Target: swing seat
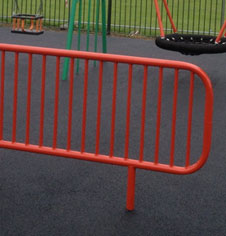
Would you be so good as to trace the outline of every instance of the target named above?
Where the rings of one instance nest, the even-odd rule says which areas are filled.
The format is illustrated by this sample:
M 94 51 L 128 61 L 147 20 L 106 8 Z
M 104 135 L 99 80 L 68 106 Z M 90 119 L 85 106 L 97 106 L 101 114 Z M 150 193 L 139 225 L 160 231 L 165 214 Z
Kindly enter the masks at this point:
M 44 17 L 41 15 L 23 14 L 17 14 L 12 16 L 13 22 L 13 27 L 11 31 L 13 33 L 27 34 L 34 35 L 39 35 L 44 33 L 43 29 L 42 28 L 42 21 Z M 28 20 L 30 21 L 30 26 L 29 28 L 25 28 L 25 21 Z
M 157 37 L 155 42 L 157 46 L 163 49 L 180 52 L 181 53 L 187 55 L 192 55 L 209 54 L 222 53 L 226 52 L 226 38 L 224 37 L 217 43 L 215 42 L 216 38 L 215 36 L 203 35 L 181 34 L 174 33 L 174 34 L 165 35 L 165 37 Z

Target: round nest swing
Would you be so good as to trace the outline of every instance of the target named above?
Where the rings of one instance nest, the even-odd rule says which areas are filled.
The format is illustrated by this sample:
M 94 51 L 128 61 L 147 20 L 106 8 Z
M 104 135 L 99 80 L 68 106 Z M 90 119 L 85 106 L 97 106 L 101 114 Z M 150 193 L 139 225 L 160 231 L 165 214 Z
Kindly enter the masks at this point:
M 155 42 L 157 46 L 163 49 L 174 51 L 178 51 L 179 52 L 186 55 L 191 55 L 210 54 L 222 53 L 226 52 L 226 38 L 224 37 L 217 43 L 215 42 L 217 37 L 214 36 L 204 35 L 179 34 L 175 33 L 173 34 L 165 35 L 165 37 L 157 37 Z

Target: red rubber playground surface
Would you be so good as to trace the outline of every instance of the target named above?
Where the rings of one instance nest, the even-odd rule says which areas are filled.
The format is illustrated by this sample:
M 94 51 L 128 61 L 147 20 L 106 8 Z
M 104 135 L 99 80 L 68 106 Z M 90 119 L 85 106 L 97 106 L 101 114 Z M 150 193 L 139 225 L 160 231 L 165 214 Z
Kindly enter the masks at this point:
M 176 60 L 192 63 L 202 68 L 211 79 L 214 95 L 213 131 L 211 149 L 208 160 L 202 169 L 195 173 L 183 176 L 142 170 L 137 171 L 136 184 L 135 211 L 129 212 L 125 210 L 127 170 L 122 167 L 25 152 L 1 149 L 0 162 L 0 204 L 1 208 L 0 227 L 1 235 L 226 235 L 226 209 L 225 198 L 226 194 L 225 155 L 226 145 L 225 76 L 225 54 L 189 57 L 173 52 L 165 51 L 156 47 L 153 40 L 149 40 L 108 37 L 108 52 L 114 54 Z M 26 128 L 21 118 L 26 109 L 27 73 L 32 73 L 31 95 L 31 124 L 29 136 L 31 143 L 35 143 L 39 135 L 39 131 L 36 125 L 39 121 L 39 115 L 34 108 L 39 104 L 41 76 L 41 60 L 35 55 L 33 59 L 32 72 L 27 70 L 28 59 L 21 54 L 19 62 L 18 85 L 18 108 L 17 133 L 13 136 L 19 142 L 24 139 L 24 132 Z M 4 43 L 57 48 L 64 49 L 66 41 L 66 32 L 54 32 L 48 31 L 40 36 L 17 35 L 11 34 L 9 28 L 0 28 L 0 43 Z M 130 146 L 128 155 L 139 156 L 140 121 L 142 94 L 142 86 L 141 79 L 144 73 L 135 65 L 133 71 L 133 81 L 131 93 L 132 108 L 131 113 L 131 136 L 129 142 Z M 176 133 L 180 138 L 175 140 L 175 161 L 181 164 L 186 142 L 183 132 L 187 126 L 187 106 L 186 99 L 189 94 L 189 85 L 186 72 L 179 72 L 178 103 Z M 127 93 L 128 75 L 128 68 L 120 65 L 118 72 L 117 93 L 120 100 L 115 109 L 121 112 L 116 117 L 114 155 L 121 156 L 124 149 L 125 122 L 127 102 L 123 95 Z M 95 126 L 97 109 L 96 105 L 98 86 L 98 67 L 90 66 L 87 103 L 86 150 L 92 153 L 96 134 Z M 104 78 L 102 107 L 105 112 L 100 129 L 100 153 L 107 154 L 109 146 L 109 130 L 111 118 L 111 110 L 108 105 L 112 98 L 112 90 L 111 79 L 114 71 L 110 63 L 104 63 L 103 72 Z M 160 140 L 161 147 L 159 156 L 165 156 L 169 150 L 171 138 L 168 134 L 171 128 L 166 124 L 170 118 L 173 101 L 173 86 L 169 79 L 175 75 L 169 70 L 164 70 L 164 77 L 168 78 L 163 85 L 162 119 L 161 134 L 166 137 Z M 197 155 L 200 151 L 201 132 L 203 124 L 203 108 L 205 97 L 203 85 L 195 79 L 193 120 L 191 154 Z M 43 142 L 48 145 L 52 142 L 54 99 L 54 82 L 51 77 L 56 71 L 56 63 L 50 57 L 46 71 L 46 96 L 45 125 Z M 83 81 L 84 65 L 80 62 L 79 74 L 75 78 L 75 100 L 76 114 L 73 118 L 72 146 L 76 149 L 80 144 L 81 137 L 82 109 Z M 5 66 L 5 96 L 9 100 L 5 102 L 4 121 L 4 127 L 11 123 L 13 110 L 13 82 L 14 73 L 11 68 L 14 63 L 14 55 L 9 53 L 6 57 Z M 67 117 L 66 101 L 69 81 L 59 81 L 59 110 L 63 111 L 59 116 L 58 139 L 56 144 L 63 148 L 66 144 L 64 123 Z M 156 107 L 156 97 L 158 85 L 154 79 L 158 74 L 158 70 L 150 69 L 148 73 L 150 79 L 147 85 L 147 114 L 153 113 L 152 107 Z M 154 144 L 153 138 L 155 118 L 147 116 L 143 157 L 145 159 L 153 156 Z M 10 138 L 12 132 L 10 128 L 4 128 L 4 138 Z M 76 45 L 76 39 L 72 42 Z

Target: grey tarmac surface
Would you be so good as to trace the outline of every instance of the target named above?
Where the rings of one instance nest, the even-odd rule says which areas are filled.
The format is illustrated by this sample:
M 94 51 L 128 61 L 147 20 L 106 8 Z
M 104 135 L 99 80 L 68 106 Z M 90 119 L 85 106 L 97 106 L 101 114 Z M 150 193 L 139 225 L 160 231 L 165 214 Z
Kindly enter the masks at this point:
M 204 55 L 192 57 L 173 52 L 165 51 L 156 47 L 153 40 L 135 39 L 110 36 L 108 40 L 108 52 L 116 54 L 178 60 L 192 63 L 199 66 L 207 73 L 211 80 L 214 92 L 213 133 L 211 151 L 207 162 L 201 170 L 191 175 L 179 176 L 141 170 L 137 170 L 135 212 L 127 212 L 125 208 L 127 173 L 126 168 L 82 161 L 34 154 L 16 151 L 1 149 L 0 162 L 0 236 L 39 236 L 44 235 L 53 236 L 57 235 L 94 236 L 136 236 L 140 235 L 173 236 L 205 236 L 226 235 L 226 54 L 210 55 Z M 9 28 L 0 27 L 0 43 L 4 43 L 59 48 L 65 48 L 66 32 L 47 31 L 42 35 L 36 37 L 32 36 L 11 34 Z M 54 64 L 49 69 L 49 73 L 56 68 Z M 95 130 L 90 130 L 90 136 L 95 135 Z M 126 71 L 122 70 L 122 77 L 127 75 Z M 35 130 L 33 136 L 37 135 L 39 131 Z M 51 127 L 45 127 L 48 132 Z M 28 71 L 20 72 L 25 75 Z M 35 72 L 40 70 L 34 67 Z M 34 97 L 39 94 L 34 92 Z M 88 140 L 88 145 L 93 143 Z M 76 39 L 73 42 L 75 48 Z M 20 137 L 20 128 L 18 133 Z

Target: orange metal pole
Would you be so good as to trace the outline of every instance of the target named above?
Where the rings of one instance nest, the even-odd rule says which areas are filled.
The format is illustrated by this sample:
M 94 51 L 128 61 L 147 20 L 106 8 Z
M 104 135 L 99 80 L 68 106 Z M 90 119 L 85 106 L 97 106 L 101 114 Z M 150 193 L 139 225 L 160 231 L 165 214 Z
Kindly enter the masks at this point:
M 52 147 L 55 148 L 56 148 L 57 144 L 57 140 L 58 126 L 58 112 L 59 96 L 59 89 L 60 67 L 60 57 L 57 57 L 56 64 L 56 73 L 55 90 L 55 96 L 54 113 L 54 121 L 53 138 L 53 143 Z
M 26 133 L 25 144 L 27 145 L 29 144 L 30 128 L 30 120 L 31 104 L 31 91 L 32 75 L 32 54 L 29 54 L 28 71 L 28 78 L 27 95 L 27 107 L 26 128 Z
M 163 26 L 161 16 L 159 7 L 158 0 L 154 0 L 156 11 L 157 16 L 160 29 L 160 35 L 161 37 L 165 37 L 164 29 Z
M 0 105 L 0 140 L 4 139 L 3 138 L 3 129 L 4 113 L 4 90 L 5 84 L 4 86 L 5 82 L 5 51 L 2 51 L 1 62 L 1 88 Z
M 96 148 L 95 152 L 97 156 L 99 154 L 99 150 L 100 134 L 101 117 L 101 111 L 102 95 L 102 87 L 103 71 L 103 61 L 101 61 L 99 67 L 99 79 L 98 92 L 97 113 L 96 130 Z
M 148 72 L 148 68 L 146 65 L 144 68 L 143 89 L 142 104 L 141 120 L 141 124 L 140 137 L 140 155 L 139 160 L 142 161 L 143 161 L 144 147 L 144 143 L 145 127 L 145 123 L 146 107 L 146 103 L 147 87 L 147 82 Z
M 14 76 L 14 91 L 13 108 L 13 119 L 12 136 L 12 142 L 16 142 L 16 131 L 17 115 L 17 102 L 18 86 L 18 76 L 19 60 L 19 54 L 17 51 L 15 54 L 15 65 L 14 69 L 15 67 Z
M 178 69 L 176 69 L 175 72 L 174 90 L 173 99 L 173 104 L 172 121 L 171 142 L 170 159 L 170 166 L 172 166 L 174 165 L 174 161 L 175 145 L 176 128 L 176 118 L 177 106 L 178 84 Z
M 17 30 L 21 29 L 20 28 L 20 20 L 21 19 L 17 18 Z
M 87 96 L 88 90 L 87 92 L 88 88 L 88 67 L 89 61 L 87 60 L 85 60 L 85 65 L 84 80 L 84 84 L 83 101 L 83 106 L 82 123 L 82 130 L 81 147 L 81 151 L 82 153 L 85 151 L 85 147 L 86 131 L 86 123 L 87 107 Z
M 127 198 L 126 209 L 130 211 L 134 210 L 135 200 L 135 186 L 136 172 L 136 168 L 132 166 L 129 166 L 128 169 L 128 177 L 127 194 Z
M 39 32 L 39 19 L 37 19 L 36 22 L 36 32 Z
M 71 142 L 72 126 L 72 118 L 73 102 L 73 97 L 74 81 L 74 59 L 71 59 L 70 70 L 70 79 L 69 96 L 68 113 L 68 128 L 67 145 L 67 150 L 69 151 L 71 148 Z
M 22 19 L 21 28 L 22 31 L 24 31 L 25 23 L 25 19 Z
M 34 19 L 31 19 L 31 24 L 29 29 L 32 30 L 33 30 L 34 26 Z
M 166 0 L 163 0 L 164 5 L 168 16 L 172 27 L 175 34 L 177 31 L 177 30 L 173 21 L 172 15 L 171 14 Z
M 159 151 L 160 135 L 161 117 L 161 110 L 162 96 L 163 78 L 163 69 L 164 68 L 160 67 L 159 72 L 159 76 L 158 93 L 157 111 L 156 132 L 156 134 L 155 141 L 156 139 L 155 148 L 154 162 L 156 165 L 159 161 Z
M 188 116 L 188 121 L 187 132 L 186 155 L 185 165 L 186 167 L 189 166 L 190 162 L 190 156 L 191 140 L 192 123 L 192 119 L 193 103 L 194 86 L 194 73 L 191 73 L 190 84 L 189 99 Z
M 13 18 L 13 30 L 17 29 L 16 28 L 16 18 Z
M 129 66 L 128 87 L 127 98 L 127 104 L 126 121 L 126 125 L 125 142 L 125 152 L 124 156 L 126 160 L 127 159 L 129 154 L 129 142 L 130 126 L 130 119 L 131 107 L 131 103 L 132 87 L 132 78 L 133 70 L 133 66 L 131 63 Z
M 114 72 L 113 87 L 112 104 L 112 113 L 111 124 L 111 128 L 110 145 L 110 151 L 109 155 L 111 158 L 114 154 L 114 147 L 115 131 L 115 125 L 116 109 L 116 103 L 117 87 L 117 80 L 118 68 L 118 64 L 116 63 L 114 63 Z
M 41 98 L 40 115 L 40 129 L 39 146 L 42 147 L 43 145 L 44 128 L 44 115 L 45 99 L 45 88 L 46 72 L 46 55 L 43 55 L 42 68 L 42 75 L 41 94 Z
M 216 43 L 220 43 L 219 42 L 223 35 L 226 28 L 226 19 L 217 37 L 215 41 Z

